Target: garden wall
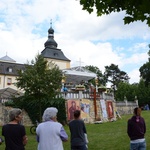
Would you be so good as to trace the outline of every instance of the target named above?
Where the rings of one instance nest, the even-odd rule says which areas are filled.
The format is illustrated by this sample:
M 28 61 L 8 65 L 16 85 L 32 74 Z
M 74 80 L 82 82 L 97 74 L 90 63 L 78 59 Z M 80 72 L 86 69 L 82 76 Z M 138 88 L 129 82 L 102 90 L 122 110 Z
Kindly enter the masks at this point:
M 8 114 L 9 110 L 13 109 L 10 107 L 5 107 L 1 102 L 0 104 L 0 126 L 1 126 L 9 122 L 9 118 Z M 31 126 L 32 124 L 32 123 L 27 113 L 23 110 L 23 115 L 22 124 L 26 126 Z
M 125 101 L 119 102 L 117 102 L 110 98 L 106 97 L 102 97 L 101 99 L 99 98 L 96 99 L 96 103 L 95 104 L 92 98 L 73 99 L 67 99 L 66 102 L 66 110 L 67 120 L 70 121 L 72 116 L 71 116 L 74 110 L 77 109 L 81 110 L 81 116 L 85 123 L 93 123 L 111 121 L 116 120 L 116 110 L 120 115 L 131 114 L 133 113 L 133 109 L 138 106 L 138 101 L 132 102 Z M 8 111 L 13 108 L 9 107 L 5 107 L 1 102 L 0 104 L 0 126 L 2 126 L 4 124 L 8 123 Z M 23 110 L 23 118 L 22 123 L 26 126 L 31 126 L 32 124 L 32 123 L 27 113 Z M 75 109 L 73 108 L 72 107 L 73 102 L 75 102 L 76 107 Z
M 116 108 L 120 115 L 131 114 L 133 114 L 133 109 L 136 107 L 138 107 L 138 100 L 137 100 L 133 102 L 126 101 L 122 101 L 118 102 L 119 101 L 115 102 Z

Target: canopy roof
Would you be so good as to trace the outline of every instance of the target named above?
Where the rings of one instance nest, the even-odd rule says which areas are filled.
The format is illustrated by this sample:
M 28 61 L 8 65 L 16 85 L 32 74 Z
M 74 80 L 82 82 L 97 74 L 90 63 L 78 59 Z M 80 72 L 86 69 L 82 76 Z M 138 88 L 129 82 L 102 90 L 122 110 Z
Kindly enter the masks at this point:
M 72 82 L 74 84 L 78 84 L 82 82 L 83 81 L 87 81 L 91 79 L 96 78 L 97 76 L 96 74 L 86 69 L 84 68 L 86 67 L 77 66 L 79 67 L 75 67 L 67 69 L 63 69 L 63 72 L 66 78 L 66 83 L 68 83 Z
M 17 90 L 7 87 L 9 88 L 6 88 L 0 89 L 0 98 L 3 99 L 11 99 L 11 98 L 20 96 L 24 93 L 18 92 Z

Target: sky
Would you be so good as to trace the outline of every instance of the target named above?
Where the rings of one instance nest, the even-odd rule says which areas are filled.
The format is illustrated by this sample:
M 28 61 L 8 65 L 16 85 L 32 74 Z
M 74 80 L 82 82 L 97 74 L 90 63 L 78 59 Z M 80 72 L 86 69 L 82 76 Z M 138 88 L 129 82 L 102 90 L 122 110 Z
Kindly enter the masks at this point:
M 91 65 L 98 67 L 104 74 L 105 66 L 109 66 L 112 64 L 118 65 L 119 69 L 126 72 L 130 78 L 129 83 L 139 82 L 140 76 L 139 68 L 148 61 L 148 53 L 150 41 L 150 29 L 146 23 L 138 21 L 130 24 L 124 25 L 123 19 L 125 15 L 125 12 L 116 13 L 112 13 L 109 15 L 104 15 L 98 18 L 95 11 L 91 15 L 87 11 L 83 10 L 78 0 L 1 0 L 0 3 L 0 58 L 6 55 L 12 58 L 18 63 L 25 63 L 34 59 L 38 53 L 40 54 L 44 48 L 44 44 L 48 38 L 48 30 L 50 27 L 50 23 L 52 19 L 52 27 L 54 30 L 54 38 L 58 45 L 57 49 L 61 49 L 66 57 L 71 60 L 71 67 Z

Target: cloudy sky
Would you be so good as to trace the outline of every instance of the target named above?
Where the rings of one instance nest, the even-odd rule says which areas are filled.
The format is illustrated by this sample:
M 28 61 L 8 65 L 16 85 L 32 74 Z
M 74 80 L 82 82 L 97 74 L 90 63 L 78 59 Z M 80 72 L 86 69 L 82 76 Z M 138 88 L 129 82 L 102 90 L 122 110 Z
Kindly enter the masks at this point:
M 80 5 L 78 0 L 1 0 L 0 3 L 0 58 L 6 55 L 6 54 L 17 62 L 20 63 L 25 63 L 34 59 L 37 54 L 41 52 L 44 48 L 44 44 L 48 37 L 48 32 L 47 32 L 50 27 L 50 21 L 52 18 L 52 26 L 55 31 L 54 38 L 58 45 L 58 48 L 62 50 L 67 58 L 71 60 L 71 67 L 79 66 L 81 64 L 82 66 L 89 65 L 97 66 L 104 73 L 105 66 L 109 66 L 112 62 L 113 63 L 118 66 L 121 70 L 127 72 L 130 78 L 130 83 L 139 82 L 139 69 L 144 63 L 148 61 L 148 44 L 150 44 L 150 29 L 145 22 L 135 22 L 128 25 L 124 25 L 123 18 L 126 14 L 124 12 L 118 13 L 113 13 L 109 15 L 105 16 L 97 17 L 96 13 L 89 14 L 88 12 L 82 10 L 82 6 Z

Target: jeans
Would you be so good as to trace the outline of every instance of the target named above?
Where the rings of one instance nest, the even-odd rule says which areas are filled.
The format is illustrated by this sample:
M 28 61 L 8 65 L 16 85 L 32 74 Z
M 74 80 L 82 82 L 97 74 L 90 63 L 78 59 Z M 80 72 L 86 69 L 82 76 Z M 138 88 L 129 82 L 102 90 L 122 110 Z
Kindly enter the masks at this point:
M 75 146 L 71 147 L 71 150 L 87 150 L 87 149 L 86 145 L 82 145 L 84 146 Z
M 130 143 L 130 150 L 146 150 L 146 142 L 144 141 L 145 142 L 134 143 Z

